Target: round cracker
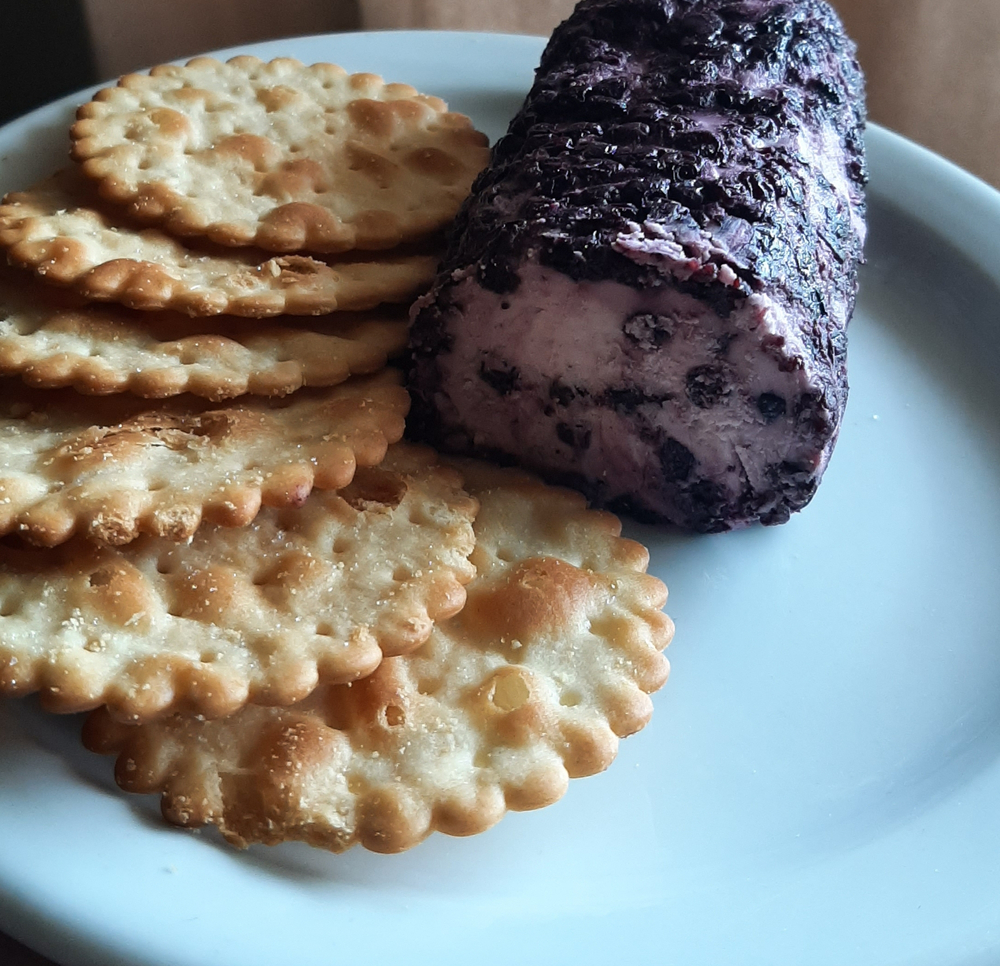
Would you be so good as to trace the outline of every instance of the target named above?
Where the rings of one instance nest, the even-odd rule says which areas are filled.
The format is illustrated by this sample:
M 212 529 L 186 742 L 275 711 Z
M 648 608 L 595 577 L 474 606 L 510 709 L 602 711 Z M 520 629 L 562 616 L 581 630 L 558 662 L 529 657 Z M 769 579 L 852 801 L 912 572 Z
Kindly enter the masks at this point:
M 443 100 L 422 95 L 409 85 L 386 83 L 374 74 L 350 74 L 331 64 L 304 65 L 286 57 L 266 62 L 242 55 L 224 63 L 201 56 L 182 66 L 158 66 L 147 75 L 130 74 L 83 106 L 71 131 L 74 155 L 88 176 L 98 181 L 104 197 L 126 204 L 130 214 L 182 236 L 202 236 L 224 245 L 257 245 L 269 251 L 341 252 L 353 249 L 384 249 L 441 229 L 451 221 L 488 158 L 487 139 L 462 115 L 448 112 Z
M 141 311 L 170 309 L 197 316 L 229 315 L 260 318 L 281 314 L 309 315 L 370 309 L 384 302 L 407 303 L 429 286 L 437 265 L 436 254 L 425 252 L 395 252 L 360 258 L 321 259 L 299 255 L 277 257 L 260 250 L 185 245 L 159 229 L 137 227 L 101 203 L 92 185 L 74 168 L 62 172 L 24 191 L 8 194 L 0 207 L 0 246 L 7 249 L 9 261 L 34 271 L 41 280 L 73 289 L 89 299 L 117 302 Z
M 619 538 L 620 524 L 610 514 L 587 511 L 581 495 L 545 486 L 526 474 L 465 462 L 466 486 L 480 501 L 473 558 L 478 571 L 462 613 L 436 626 L 425 646 L 408 656 L 386 659 L 374 674 L 350 687 L 324 688 L 296 707 L 278 710 L 248 706 L 232 718 L 210 722 L 174 717 L 139 728 L 120 725 L 98 711 L 87 722 L 84 742 L 93 750 L 117 755 L 116 779 L 126 791 L 161 793 L 164 817 L 185 827 L 212 823 L 234 845 L 300 840 L 337 852 L 358 843 L 377 852 L 395 852 L 411 847 L 435 830 L 458 836 L 480 832 L 499 820 L 506 809 L 535 809 L 561 798 L 569 780 L 606 769 L 616 754 L 619 738 L 643 728 L 653 710 L 648 694 L 665 683 L 669 665 L 661 652 L 672 636 L 673 625 L 662 611 L 667 588 L 644 572 L 649 555 L 639 544 Z
M 404 312 L 385 308 L 364 313 L 340 313 L 306 321 L 289 317 L 272 320 L 267 326 L 248 326 L 244 320 L 221 316 L 197 320 L 174 312 L 140 313 L 120 306 L 89 303 L 75 294 L 41 285 L 24 272 L 0 266 L 0 375 L 18 375 L 31 386 L 48 389 L 70 387 L 87 394 L 100 395 L 126 392 L 146 398 L 162 398 L 188 393 L 215 401 L 245 395 L 284 396 L 304 386 L 333 386 L 356 374 L 375 372 L 405 347 L 407 327 Z
M 0 543 L 0 693 L 13 697 L 38 691 L 44 708 L 71 713 L 106 705 L 120 719 L 141 722 L 174 710 L 213 717 L 231 714 L 248 701 L 281 706 L 303 700 L 319 683 L 352 681 L 372 672 L 383 656 L 409 652 L 427 639 L 434 621 L 453 615 L 465 602 L 464 586 L 475 573 L 467 558 L 475 543 L 471 525 L 478 504 L 461 489 L 459 473 L 438 465 L 430 450 L 396 443 L 381 466 L 359 470 L 350 486 L 338 492 L 314 492 L 300 509 L 264 510 L 248 527 L 237 529 L 202 527 L 187 544 L 145 536 L 124 548 L 102 548 L 80 540 L 40 551 Z
M 376 466 L 384 457 L 388 445 L 401 439 L 409 400 L 398 373 L 390 369 L 372 377 L 358 377 L 331 389 L 305 390 L 277 402 L 247 397 L 222 408 L 209 408 L 203 401 L 184 398 L 156 406 L 123 396 L 83 399 L 72 392 L 26 392 L 17 383 L 0 384 L 0 535 L 14 531 L 35 545 L 56 546 L 79 534 L 99 543 L 121 546 L 144 533 L 179 541 L 189 539 L 204 521 L 227 527 L 245 527 L 264 506 L 300 506 L 313 488 L 339 489 L 350 484 L 357 466 Z

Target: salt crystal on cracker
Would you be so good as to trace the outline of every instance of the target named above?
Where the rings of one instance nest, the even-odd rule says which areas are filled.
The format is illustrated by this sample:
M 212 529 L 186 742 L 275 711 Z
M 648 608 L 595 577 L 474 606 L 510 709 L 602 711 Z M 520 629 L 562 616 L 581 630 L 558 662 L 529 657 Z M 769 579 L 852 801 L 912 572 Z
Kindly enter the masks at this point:
M 271 251 L 340 252 L 353 249 L 382 249 L 440 230 L 451 221 L 488 158 L 487 139 L 464 116 L 449 112 L 440 99 L 423 95 L 408 85 L 389 83 L 372 74 L 352 74 L 330 64 L 305 65 L 285 57 L 266 62 L 242 55 L 224 63 L 201 56 L 182 66 L 162 65 L 143 75 L 129 74 L 81 107 L 71 132 L 74 154 L 88 176 L 99 182 L 103 196 L 126 205 L 132 214 L 181 236 L 200 235 L 225 245 L 257 245 Z
M 351 485 L 338 492 L 315 492 L 300 509 L 265 510 L 245 529 L 200 528 L 188 544 L 143 537 L 123 549 L 101 548 L 79 540 L 45 551 L 0 544 L 0 694 L 15 696 L 38 691 L 47 709 L 72 713 L 105 705 L 120 719 L 139 722 L 176 710 L 211 717 L 232 714 L 248 700 L 276 706 L 302 701 L 319 683 L 352 681 L 372 672 L 384 655 L 404 654 L 425 642 L 435 621 L 455 614 L 465 602 L 464 586 L 475 573 L 468 559 L 474 543 L 471 522 L 478 504 L 462 490 L 459 473 L 439 465 L 428 449 L 396 443 L 380 467 L 360 469 Z
M 186 827 L 213 824 L 236 846 L 298 840 L 338 852 L 358 843 L 377 852 L 395 852 L 411 847 L 435 830 L 458 836 L 481 832 L 499 820 L 505 811 L 538 808 L 561 798 L 569 779 L 602 771 L 615 757 L 619 738 L 643 728 L 653 710 L 648 696 L 665 682 L 669 666 L 661 652 L 672 636 L 673 625 L 661 610 L 667 596 L 663 583 L 644 573 L 649 555 L 639 544 L 619 538 L 620 524 L 610 514 L 587 511 L 581 495 L 549 487 L 524 474 L 463 461 L 467 489 L 480 499 L 473 556 L 478 575 L 468 587 L 467 606 L 456 616 L 436 626 L 426 644 L 410 655 L 386 659 L 372 675 L 351 685 L 320 689 L 305 702 L 283 710 L 248 706 L 230 719 L 208 722 L 178 716 L 138 728 L 119 724 L 99 710 L 87 722 L 84 742 L 93 750 L 117 755 L 116 779 L 128 791 L 161 793 L 165 818 Z
M 409 302 L 429 286 L 438 263 L 434 253 L 392 253 L 327 261 L 300 255 L 275 256 L 258 249 L 197 248 L 185 245 L 157 228 L 141 229 L 111 212 L 77 170 L 71 168 L 24 191 L 8 194 L 0 207 L 0 246 L 6 249 L 10 260 L 54 284 L 70 287 L 90 299 L 113 301 L 141 310 L 171 309 L 197 316 L 224 314 L 257 318 L 282 314 L 307 315 L 368 309 L 384 302 Z

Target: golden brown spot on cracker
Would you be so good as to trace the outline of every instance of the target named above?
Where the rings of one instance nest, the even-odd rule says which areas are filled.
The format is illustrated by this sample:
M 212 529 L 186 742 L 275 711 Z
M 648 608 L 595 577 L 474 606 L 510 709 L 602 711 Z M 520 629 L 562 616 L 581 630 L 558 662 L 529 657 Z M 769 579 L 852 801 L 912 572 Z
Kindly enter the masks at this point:
M 374 182 L 381 189 L 389 188 L 400 176 L 400 169 L 399 165 L 380 154 L 371 150 L 356 142 L 348 142 L 344 148 L 344 154 L 350 170 L 359 172 Z
M 436 112 L 445 112 L 447 109 L 447 103 L 440 98 L 433 95 L 418 94 L 414 99 L 420 103 L 424 104 Z
M 333 214 L 320 206 L 303 202 L 291 202 L 279 206 L 268 213 L 262 221 L 258 235 L 260 242 L 273 250 L 284 251 L 294 251 L 308 248 L 313 237 L 334 238 L 343 238 L 343 250 L 349 249 L 354 232 L 341 224 Z
M 383 95 L 387 98 L 396 98 L 419 99 L 418 91 L 411 85 L 397 82 L 390 82 L 383 85 Z
M 356 128 L 364 134 L 379 138 L 388 138 L 392 133 L 395 127 L 395 118 L 392 106 L 384 102 L 365 98 L 359 98 L 349 102 L 345 109 L 348 116 Z
M 178 201 L 177 195 L 167 186 L 159 183 L 140 184 L 133 196 L 129 201 L 127 208 L 130 214 L 141 221 L 149 221 L 162 219 L 173 213 Z
M 365 847 L 372 851 L 384 853 L 400 852 L 415 845 L 426 836 L 430 829 L 430 810 L 406 789 L 398 787 L 383 787 L 367 793 L 358 804 L 358 820 L 362 831 L 361 840 Z
M 446 797 L 435 806 L 433 814 L 433 825 L 436 830 L 448 835 L 465 836 L 479 833 L 491 827 L 499 821 L 506 809 L 502 791 L 494 785 L 483 785 L 457 791 Z
M 507 807 L 514 811 L 530 810 L 544 807 L 557 801 L 565 794 L 568 785 L 569 775 L 560 762 L 557 767 L 554 763 L 548 767 L 539 767 L 518 783 L 505 786 L 504 791 Z
M 552 558 L 535 558 L 523 562 L 513 569 L 496 585 L 488 585 L 470 595 L 463 618 L 480 635 L 492 634 L 502 639 L 529 639 L 538 634 L 578 620 L 596 586 L 593 576 L 563 561 Z
M 148 118 L 159 130 L 162 135 L 171 138 L 182 139 L 191 133 L 191 123 L 186 116 L 180 112 L 167 108 L 159 108 L 149 113 Z
M 92 572 L 88 578 L 89 593 L 88 598 L 89 605 L 100 612 L 117 625 L 124 626 L 143 619 L 147 622 L 154 604 L 147 582 L 137 569 L 123 560 L 107 564 Z
M 463 164 L 451 154 L 434 147 L 426 147 L 411 151 L 403 157 L 406 165 L 423 176 L 431 178 L 444 184 L 454 184 L 463 176 L 465 168 Z
M 173 590 L 173 603 L 178 616 L 215 624 L 222 622 L 233 609 L 239 606 L 241 597 L 241 582 L 236 573 L 227 567 L 209 567 L 172 578 Z
M 206 663 L 200 664 L 189 664 L 177 673 L 175 680 L 179 709 L 195 709 L 207 719 L 226 717 L 234 713 L 246 703 L 248 695 L 247 686 L 238 673 L 231 669 Z
M 399 216 L 392 211 L 384 210 L 370 210 L 359 213 L 353 220 L 354 229 L 363 237 L 374 237 L 381 240 L 377 243 L 366 243 L 364 247 L 375 249 L 391 247 L 402 242 L 403 236 Z
M 167 305 L 174 292 L 177 283 L 162 267 L 148 262 L 133 263 L 118 287 L 118 295 L 121 303 L 130 306 L 141 305 L 148 308 Z
M 567 722 L 562 725 L 561 729 L 565 745 L 563 751 L 563 763 L 570 778 L 578 778 L 595 774 L 606 769 L 614 760 L 618 747 L 618 738 L 610 728 L 602 722 Z
M 206 500 L 204 508 L 204 518 L 206 522 L 225 527 L 243 527 L 250 523 L 257 515 L 262 505 L 262 488 L 258 486 L 237 484 L 222 487 L 212 499 Z
M 293 551 L 281 555 L 277 560 L 254 578 L 254 583 L 260 585 L 276 585 L 286 592 L 294 592 L 307 586 L 315 577 L 320 569 L 316 558 L 311 554 L 300 551 Z
M 256 97 L 269 113 L 288 109 L 302 99 L 299 93 L 292 88 L 283 85 L 276 86 L 257 90 Z
M 368 72 L 357 72 L 349 76 L 348 81 L 349 86 L 354 90 L 363 93 L 373 93 L 383 88 L 384 84 L 383 79 L 378 75 Z
M 171 343 L 162 344 L 161 349 L 164 353 L 175 354 L 179 362 L 183 365 L 192 365 L 222 357 L 230 353 L 238 344 L 227 338 L 215 335 L 199 335 L 184 338 Z
M 70 237 L 20 244 L 10 253 L 18 260 L 33 265 L 38 274 L 54 282 L 61 283 L 71 281 L 79 273 L 81 265 L 86 264 L 87 250 L 83 243 Z
M 319 449 L 316 458 L 317 464 L 313 483 L 317 488 L 324 489 L 338 490 L 348 485 L 354 477 L 357 466 L 380 462 L 376 451 L 381 450 L 384 455 L 385 445 L 380 443 L 370 448 L 358 445 L 353 452 L 350 447 L 340 444 L 332 443 Z
M 288 201 L 310 197 L 315 194 L 327 190 L 326 177 L 323 167 L 315 160 L 303 158 L 284 162 L 277 171 L 273 171 L 261 181 L 258 191 L 280 201 Z
M 310 767 L 338 753 L 336 747 L 342 740 L 342 736 L 313 719 L 304 716 L 287 722 L 281 722 L 264 732 L 251 760 L 259 782 L 258 786 L 266 797 L 278 796 L 293 799 Z
M 299 464 L 299 465 L 279 468 L 271 472 L 262 487 L 262 499 L 265 505 L 299 507 L 304 504 L 315 483 L 315 474 L 310 466 Z
M 258 172 L 270 171 L 281 163 L 283 154 L 280 148 L 268 138 L 247 133 L 239 133 L 221 140 L 215 145 L 214 152 L 220 156 L 229 154 L 244 159 Z
M 411 97 L 406 97 L 402 99 L 386 102 L 399 123 L 413 124 L 433 115 L 434 111 L 428 111 L 427 107 L 419 98 Z

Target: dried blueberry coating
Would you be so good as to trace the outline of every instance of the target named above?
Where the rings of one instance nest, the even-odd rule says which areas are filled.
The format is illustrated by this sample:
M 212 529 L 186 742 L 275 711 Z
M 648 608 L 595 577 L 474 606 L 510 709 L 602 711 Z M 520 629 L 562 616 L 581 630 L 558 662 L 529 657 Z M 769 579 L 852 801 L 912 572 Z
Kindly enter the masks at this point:
M 580 485 L 596 501 L 697 530 L 718 531 L 755 522 L 781 523 L 811 499 L 831 453 L 847 402 L 846 328 L 854 307 L 864 236 L 864 89 L 853 47 L 831 7 L 815 0 L 583 0 L 546 46 L 531 90 L 457 220 L 436 286 L 415 308 L 411 342 L 412 433 L 450 450 L 506 455 L 554 478 Z

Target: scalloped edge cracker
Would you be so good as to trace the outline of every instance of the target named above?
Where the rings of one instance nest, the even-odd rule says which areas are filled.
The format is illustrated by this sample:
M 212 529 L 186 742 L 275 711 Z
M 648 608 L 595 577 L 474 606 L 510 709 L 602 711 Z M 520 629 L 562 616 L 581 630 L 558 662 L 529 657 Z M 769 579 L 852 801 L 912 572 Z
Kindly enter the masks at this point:
M 308 66 L 287 57 L 265 62 L 247 55 L 224 62 L 201 56 L 182 66 L 162 65 L 145 74 L 128 74 L 81 107 L 71 131 L 74 158 L 107 198 L 124 205 L 132 216 L 181 236 L 202 236 L 224 245 L 257 245 L 269 251 L 341 252 L 356 249 L 386 249 L 442 229 L 454 218 L 474 179 L 488 161 L 488 141 L 465 116 L 450 112 L 440 99 L 423 95 L 408 85 L 387 83 L 372 73 L 349 74 L 330 63 Z
M 139 728 L 118 724 L 99 710 L 86 722 L 84 743 L 93 750 L 117 755 L 116 780 L 127 791 L 160 793 L 165 818 L 183 826 L 215 825 L 234 846 L 297 840 L 338 852 L 358 843 L 377 852 L 397 852 L 415 845 L 434 830 L 459 836 L 480 832 L 497 822 L 506 810 L 535 809 L 560 799 L 570 779 L 604 770 L 615 756 L 619 739 L 644 727 L 653 709 L 648 695 L 665 683 L 669 666 L 661 651 L 670 641 L 674 626 L 661 609 L 667 597 L 663 583 L 644 573 L 649 554 L 639 544 L 619 538 L 620 524 L 611 514 L 588 511 L 580 494 L 545 486 L 531 476 L 462 461 L 467 487 L 480 501 L 473 556 L 478 571 L 462 613 L 436 626 L 425 646 L 408 656 L 387 659 L 372 675 L 352 685 L 322 689 L 298 706 L 282 710 L 248 707 L 230 719 L 210 722 L 175 717 Z
M 265 509 L 245 529 L 200 528 L 187 544 L 144 536 L 125 548 L 110 549 L 75 540 L 54 549 L 32 550 L 0 542 L 0 694 L 14 697 L 38 691 L 45 709 L 74 713 L 104 705 L 120 720 L 140 723 L 177 710 L 210 718 L 232 714 L 248 701 L 283 706 L 305 699 L 319 683 L 351 681 L 371 673 L 384 657 L 411 651 L 427 640 L 434 622 L 460 611 L 475 567 L 467 559 L 475 544 L 471 523 L 479 504 L 463 490 L 458 472 L 440 465 L 430 449 L 397 443 L 378 467 L 360 468 L 351 484 L 340 491 L 314 492 L 301 508 Z
M 116 305 L 86 303 L 78 295 L 42 285 L 20 270 L 0 267 L 0 375 L 17 375 L 30 386 L 48 389 L 70 387 L 92 396 L 126 392 L 147 398 L 163 398 L 188 393 L 216 401 L 246 394 L 282 397 L 304 386 L 333 386 L 353 375 L 377 371 L 406 347 L 407 323 L 400 310 L 346 313 L 309 320 L 279 319 L 262 326 L 248 326 L 244 320 L 225 317 L 194 319 L 175 313 L 140 313 Z
M 138 228 L 100 202 L 93 188 L 76 168 L 64 170 L 24 191 L 9 193 L 0 205 L 0 247 L 6 248 L 9 260 L 52 284 L 69 287 L 92 300 L 112 301 L 143 311 L 169 309 L 196 316 L 232 315 L 259 318 L 280 315 L 310 315 L 371 309 L 382 303 L 407 303 L 430 286 L 439 260 L 433 252 L 386 252 L 379 256 L 352 257 L 330 260 L 295 254 L 276 256 L 260 250 L 186 245 L 157 228 Z
M 218 410 L 183 397 L 155 407 L 124 396 L 85 400 L 68 391 L 26 393 L 21 386 L 0 383 L 0 535 L 14 531 L 35 545 L 54 547 L 79 534 L 101 544 L 124 545 L 145 533 L 177 541 L 189 539 L 204 521 L 218 526 L 244 527 L 265 507 L 300 506 L 313 488 L 339 489 L 349 485 L 358 466 L 375 466 L 384 458 L 388 445 L 401 439 L 410 399 L 396 370 L 385 370 L 374 377 L 357 377 L 331 389 L 302 391 L 278 402 L 246 397 Z

